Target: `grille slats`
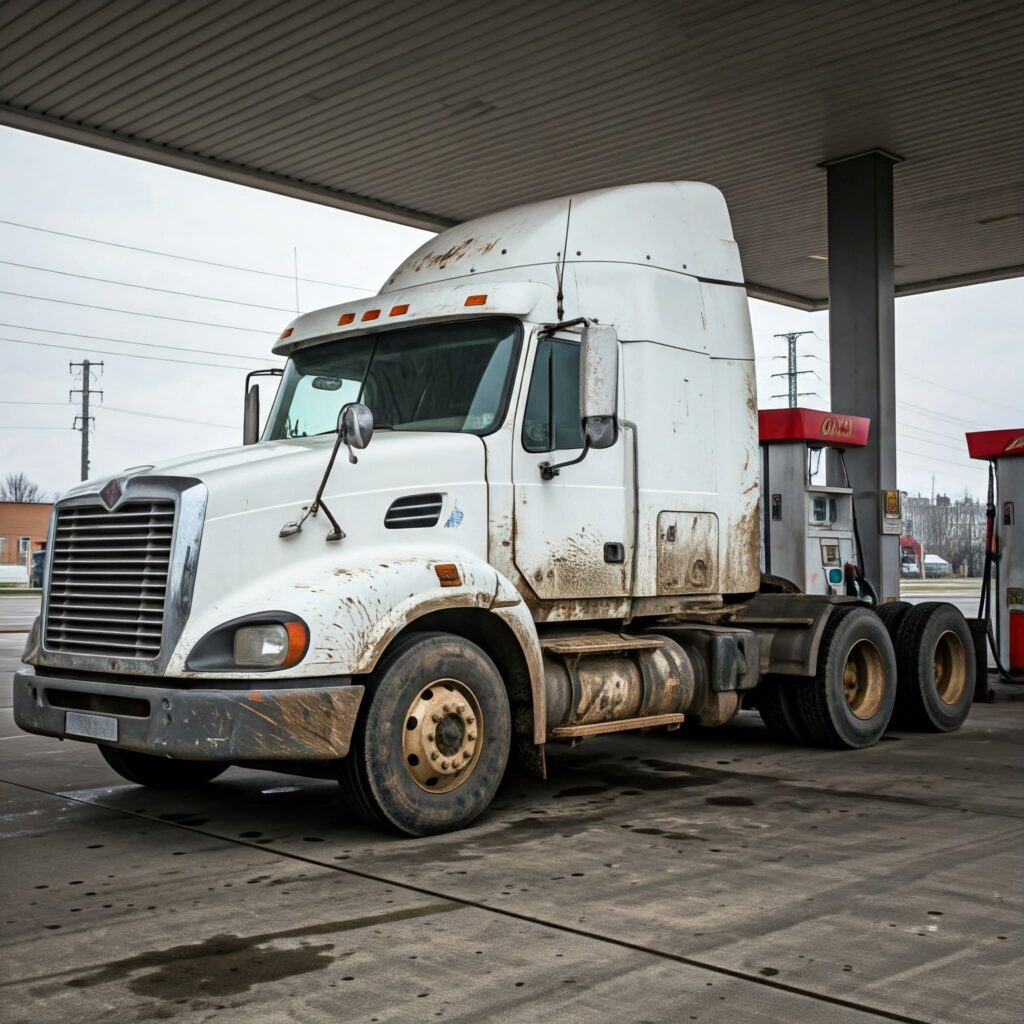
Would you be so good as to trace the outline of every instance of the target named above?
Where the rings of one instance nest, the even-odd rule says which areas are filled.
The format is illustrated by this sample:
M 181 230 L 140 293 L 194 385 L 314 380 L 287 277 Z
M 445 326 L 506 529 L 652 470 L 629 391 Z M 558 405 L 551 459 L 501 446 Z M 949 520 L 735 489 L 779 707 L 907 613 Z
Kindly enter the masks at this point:
M 439 519 L 443 504 L 443 495 L 438 493 L 410 495 L 396 499 L 387 510 L 384 523 L 387 529 L 424 528 L 435 526 Z
M 174 502 L 165 500 L 147 501 L 136 500 L 111 513 L 99 505 L 58 510 L 49 583 L 45 639 L 49 651 L 152 659 L 160 654 L 175 515 Z

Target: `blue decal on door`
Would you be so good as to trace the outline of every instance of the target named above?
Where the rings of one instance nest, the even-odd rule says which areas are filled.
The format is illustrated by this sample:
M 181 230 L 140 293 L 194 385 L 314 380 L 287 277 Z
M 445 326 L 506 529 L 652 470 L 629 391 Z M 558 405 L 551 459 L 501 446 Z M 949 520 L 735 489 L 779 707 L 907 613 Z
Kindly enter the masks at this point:
M 445 528 L 458 528 L 461 524 L 464 518 L 464 512 L 460 509 L 456 502 L 445 524 Z

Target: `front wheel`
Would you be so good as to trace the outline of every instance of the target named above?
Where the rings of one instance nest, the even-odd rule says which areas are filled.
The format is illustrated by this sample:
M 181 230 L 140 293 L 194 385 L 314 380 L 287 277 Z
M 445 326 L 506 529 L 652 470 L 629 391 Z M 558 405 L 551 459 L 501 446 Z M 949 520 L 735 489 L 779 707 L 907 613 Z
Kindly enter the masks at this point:
M 208 782 L 222 774 L 230 765 L 217 762 L 183 760 L 155 756 L 99 744 L 99 750 L 108 765 L 120 776 L 131 782 L 152 788 L 170 789 L 195 787 Z
M 453 831 L 466 827 L 486 809 L 500 784 L 507 763 L 511 739 L 511 717 L 506 689 L 496 666 L 482 649 L 461 637 L 439 633 L 419 633 L 400 639 L 384 657 L 370 679 L 350 753 L 341 763 L 340 784 L 352 803 L 373 823 L 414 837 Z

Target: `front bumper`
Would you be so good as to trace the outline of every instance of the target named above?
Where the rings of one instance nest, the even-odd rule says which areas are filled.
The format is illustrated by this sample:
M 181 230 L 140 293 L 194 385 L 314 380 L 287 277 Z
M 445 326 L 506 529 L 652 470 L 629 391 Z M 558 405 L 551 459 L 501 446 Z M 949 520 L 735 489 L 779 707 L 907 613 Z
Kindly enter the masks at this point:
M 109 745 L 148 754 L 186 759 L 231 762 L 277 760 L 286 761 L 335 759 L 347 755 L 364 689 L 363 685 L 337 685 L 237 690 L 196 688 L 184 689 L 125 683 L 103 679 L 67 679 L 41 674 L 32 668 L 21 668 L 14 676 L 14 720 L 22 730 L 42 735 L 96 742 L 100 740 L 66 732 L 68 711 L 105 716 L 116 720 L 117 739 Z

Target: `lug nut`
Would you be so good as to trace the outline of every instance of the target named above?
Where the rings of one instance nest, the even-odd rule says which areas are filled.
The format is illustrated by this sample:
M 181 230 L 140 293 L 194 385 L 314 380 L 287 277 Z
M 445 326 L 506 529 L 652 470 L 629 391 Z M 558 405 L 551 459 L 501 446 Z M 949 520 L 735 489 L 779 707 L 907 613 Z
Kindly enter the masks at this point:
M 468 760 L 472 757 L 471 751 L 467 749 L 463 753 L 463 755 L 464 759 Z
M 436 723 L 440 721 L 441 717 L 440 713 L 435 712 L 431 714 L 431 720 Z
M 442 709 L 444 713 L 448 714 L 451 710 L 451 706 L 448 704 L 444 704 Z
M 475 741 L 477 737 L 475 732 L 473 732 L 468 734 L 468 737 L 467 737 L 469 741 Z
M 451 764 L 447 761 L 443 761 L 441 766 L 443 770 L 445 770 L 449 769 L 450 765 Z
M 459 715 L 464 715 L 466 711 L 466 706 L 461 704 L 457 706 L 456 710 Z
M 432 752 L 431 752 L 430 756 L 431 760 L 435 761 L 438 759 L 439 755 L 437 751 L 436 750 Z
M 428 742 L 433 742 L 435 738 L 434 734 L 432 733 L 428 733 L 430 734 L 427 734 L 426 738 Z
M 474 724 L 475 720 L 473 716 L 471 715 L 467 715 L 466 720 L 467 724 L 472 725 Z

